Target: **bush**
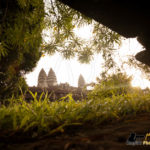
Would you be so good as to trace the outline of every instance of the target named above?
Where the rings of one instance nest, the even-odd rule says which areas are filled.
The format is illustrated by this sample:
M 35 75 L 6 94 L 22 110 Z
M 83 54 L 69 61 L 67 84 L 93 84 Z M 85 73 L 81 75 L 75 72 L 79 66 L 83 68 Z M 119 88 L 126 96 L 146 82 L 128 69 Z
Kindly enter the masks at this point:
M 43 27 L 42 23 L 44 18 L 44 5 L 43 0 L 33 0 L 27 1 L 23 0 L 18 0 L 10 1 L 12 0 L 4 1 L 6 0 L 1 0 L 0 3 L 0 18 L 2 18 L 2 20 L 0 20 L 0 90 L 0 100 L 3 99 L 8 98 L 13 94 L 15 94 L 19 89 L 21 79 L 22 80 L 24 74 L 30 71 L 35 67 L 37 62 L 40 58 L 41 54 L 41 50 L 39 48 L 42 41 L 42 37 L 41 34 Z
M 99 83 L 95 85 L 94 89 L 90 92 L 88 96 L 90 100 L 91 99 L 103 99 L 107 97 L 111 97 L 116 95 L 117 96 L 121 95 L 125 95 L 130 92 L 133 92 L 133 90 L 135 91 L 140 89 L 135 88 L 135 89 L 131 87 L 131 79 L 132 79 L 131 77 L 127 77 L 125 74 L 119 73 L 118 74 L 114 74 L 105 79 L 101 80 L 99 80 Z

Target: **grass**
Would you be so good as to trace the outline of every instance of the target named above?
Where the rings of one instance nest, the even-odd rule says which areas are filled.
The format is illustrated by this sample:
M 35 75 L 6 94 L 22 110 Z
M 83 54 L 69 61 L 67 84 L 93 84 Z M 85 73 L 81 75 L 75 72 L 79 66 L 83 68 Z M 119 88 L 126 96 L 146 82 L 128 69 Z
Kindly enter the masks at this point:
M 92 91 L 89 95 L 87 99 L 80 101 L 74 101 L 70 93 L 67 97 L 63 97 L 61 101 L 50 102 L 46 94 L 43 101 L 42 98 L 45 94 L 43 92 L 38 100 L 37 97 L 37 93 L 34 94 L 30 92 L 33 96 L 34 100 L 29 103 L 27 102 L 21 96 L 19 99 L 11 98 L 9 106 L 1 105 L 0 108 L 0 129 L 1 133 L 6 133 L 6 131 L 8 135 L 14 134 L 20 132 L 26 133 L 30 133 L 34 137 L 45 134 L 51 135 L 58 132 L 65 132 L 64 129 L 65 127 L 75 125 L 84 125 L 90 122 L 91 123 L 96 126 L 107 121 L 122 119 L 124 117 L 128 114 L 132 114 L 135 115 L 139 112 L 150 112 L 150 93 L 145 93 L 141 90 L 133 89 L 129 92 L 118 94 L 117 95 L 111 91 L 105 91 L 109 96 L 104 95 L 104 90 L 98 88 Z M 69 99 L 66 101 L 65 99 Z

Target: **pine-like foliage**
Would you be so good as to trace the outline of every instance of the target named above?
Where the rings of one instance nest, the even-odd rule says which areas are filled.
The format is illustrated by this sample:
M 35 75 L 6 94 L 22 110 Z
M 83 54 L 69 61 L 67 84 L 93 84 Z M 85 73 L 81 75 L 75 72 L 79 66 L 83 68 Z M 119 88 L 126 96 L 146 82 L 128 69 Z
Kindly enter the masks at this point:
M 81 63 L 89 63 L 93 58 L 94 53 L 99 53 L 105 51 L 111 51 L 114 46 L 114 44 L 119 44 L 120 42 L 120 35 L 112 31 L 108 28 L 91 19 L 87 17 L 75 10 L 62 3 L 57 0 L 48 0 L 50 1 L 46 1 L 46 8 L 47 14 L 46 18 L 47 24 L 47 29 L 50 30 L 50 40 L 44 44 L 43 49 L 50 54 L 55 54 L 53 53 L 57 52 L 61 53 L 64 58 L 69 59 L 70 59 L 76 56 Z M 82 39 L 75 35 L 74 30 L 77 26 L 79 28 L 89 24 L 93 26 L 93 37 L 92 37 L 88 40 L 86 40 Z
M 29 71 L 31 71 L 35 66 L 41 55 L 40 49 L 39 48 L 42 41 L 41 35 L 42 27 L 42 23 L 44 16 L 44 5 L 43 0 L 29 0 L 31 1 L 23 0 L 12 0 L 14 1 L 6 0 L 1 0 L 0 3 L 0 99 L 5 98 L 3 97 L 8 97 L 17 91 L 19 86 L 23 86 L 21 82 L 23 81 L 22 75 Z

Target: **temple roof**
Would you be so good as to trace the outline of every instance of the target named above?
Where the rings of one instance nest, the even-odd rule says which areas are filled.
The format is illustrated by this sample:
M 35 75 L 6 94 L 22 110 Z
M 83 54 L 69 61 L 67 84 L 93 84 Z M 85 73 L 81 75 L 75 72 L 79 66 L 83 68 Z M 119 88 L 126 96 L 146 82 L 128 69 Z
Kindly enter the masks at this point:
M 43 68 L 42 68 L 39 74 L 39 78 L 42 77 L 46 78 L 47 77 L 46 73 Z
M 48 75 L 48 80 L 47 78 L 49 86 L 56 85 L 57 84 L 57 80 L 56 75 L 52 68 L 50 68 Z
M 85 81 L 82 75 L 80 74 L 78 81 L 78 87 L 83 88 L 85 85 Z
M 56 77 L 55 73 L 51 67 L 48 74 L 48 77 Z

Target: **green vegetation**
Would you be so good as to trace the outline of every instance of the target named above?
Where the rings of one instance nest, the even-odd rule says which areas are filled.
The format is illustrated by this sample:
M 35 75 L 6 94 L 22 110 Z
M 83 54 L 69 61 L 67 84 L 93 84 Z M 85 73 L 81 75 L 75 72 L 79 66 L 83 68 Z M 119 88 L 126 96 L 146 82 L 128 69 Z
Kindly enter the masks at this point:
M 7 1 L 4 0 L 0 1 L 0 100 L 11 97 L 13 93 L 16 97 L 17 95 L 20 87 L 24 90 L 27 86 L 23 77 L 25 73 L 29 72 L 30 71 L 35 67 L 37 62 L 42 54 L 40 50 L 40 45 L 42 41 L 42 38 L 41 33 L 43 28 L 44 12 L 44 4 L 42 0 L 30 0 L 32 1 L 21 0 Z
M 17 96 L 19 93 L 19 88 L 26 89 L 27 86 L 24 79 L 24 75 L 29 72 L 33 70 L 43 53 L 48 53 L 52 55 L 56 52 L 60 53 L 67 59 L 77 56 L 80 62 L 85 63 L 89 62 L 93 57 L 93 55 L 96 51 L 96 53 L 112 49 L 114 43 L 120 43 L 120 36 L 116 33 L 94 21 L 88 18 L 76 11 L 61 3 L 57 0 L 53 0 L 47 1 L 44 6 L 43 0 L 19 0 L 9 1 L 1 0 L 0 3 L 0 90 L 0 99 L 1 101 L 6 98 L 9 98 L 13 95 Z M 93 24 L 93 36 L 90 41 L 84 41 L 76 36 L 73 31 L 75 27 L 80 27 L 85 24 Z M 42 38 L 42 33 L 43 29 L 50 30 L 51 34 L 49 42 L 45 42 Z M 44 31 L 43 34 L 44 37 Z
M 43 50 L 51 55 L 58 51 L 64 58 L 69 59 L 70 59 L 76 56 L 81 63 L 86 63 L 90 62 L 93 58 L 94 53 L 103 53 L 105 59 L 106 58 L 107 58 L 109 53 L 110 56 L 113 52 L 114 45 L 119 45 L 121 42 L 121 36 L 117 33 L 104 26 L 93 20 L 87 17 L 75 10 L 62 3 L 57 0 L 51 0 L 48 2 L 46 2 L 46 10 L 47 14 L 45 18 L 47 27 L 46 29 L 51 31 L 50 32 L 50 37 L 51 37 L 49 41 L 45 41 L 43 45 Z M 92 36 L 89 40 L 85 40 L 78 37 L 74 32 L 74 28 L 79 28 L 84 26 L 86 25 L 91 25 L 93 28 L 92 32 Z M 108 54 L 104 53 L 107 51 Z
M 50 1 L 50 4 L 45 13 L 43 0 L 19 0 L 9 1 L 1 0 L 0 3 L 0 105 L 0 130 L 2 134 L 12 135 L 19 132 L 28 134 L 34 137 L 40 135 L 48 134 L 49 135 L 59 132 L 64 132 L 64 128 L 73 125 L 84 125 L 90 122 L 95 126 L 108 121 L 121 119 L 128 114 L 136 114 L 139 112 L 150 112 L 150 92 L 139 89 L 133 88 L 130 85 L 130 80 L 121 74 L 111 76 L 107 76 L 107 68 L 115 67 L 112 57 L 114 43 L 120 44 L 120 37 L 118 34 L 73 10 L 57 1 Z M 89 62 L 92 58 L 94 53 L 102 53 L 105 60 L 105 71 L 102 80 L 98 78 L 99 82 L 88 95 L 87 99 L 75 101 L 70 94 L 63 98 L 62 101 L 50 102 L 46 93 L 44 100 L 43 101 L 44 93 L 37 100 L 37 93 L 31 93 L 34 99 L 31 103 L 25 101 L 23 93 L 21 97 L 17 98 L 20 89 L 24 90 L 27 86 L 23 77 L 26 73 L 32 70 L 44 52 L 48 52 L 49 54 L 53 54 L 56 52 L 60 52 L 65 58 L 69 59 L 77 55 L 79 62 Z M 82 22 L 91 23 L 93 26 L 93 36 L 90 41 L 83 41 L 77 37 L 73 32 L 74 26 L 81 27 L 84 23 Z M 48 43 L 42 41 L 42 31 L 45 26 L 52 31 L 51 41 Z M 1 101 L 9 99 L 9 104 L 5 105 L 1 104 Z M 68 101 L 65 100 L 67 97 Z
M 19 94 L 19 88 L 26 89 L 27 87 L 24 77 L 25 74 L 33 70 L 43 53 L 47 53 L 51 55 L 57 52 L 61 53 L 66 59 L 70 59 L 76 56 L 81 63 L 87 63 L 91 61 L 95 53 L 101 53 L 105 61 L 103 67 L 103 71 L 105 75 L 110 71 L 110 67 L 116 70 L 119 69 L 113 60 L 114 48 L 121 43 L 121 36 L 108 28 L 83 15 L 76 11 L 61 3 L 57 0 L 52 0 L 46 1 L 45 6 L 43 0 L 17 0 L 11 1 L 7 0 L 1 0 L 0 3 L 0 102 L 4 99 L 9 98 L 14 94 L 16 98 Z M 93 27 L 93 36 L 89 40 L 85 40 L 81 39 L 75 35 L 74 30 L 76 27 L 80 27 L 89 24 Z M 50 32 L 50 39 L 47 41 L 42 38 L 42 34 L 46 33 L 48 29 Z M 140 64 L 143 68 L 146 73 L 149 74 L 149 68 L 144 65 L 144 67 Z M 136 64 L 135 60 L 131 59 L 132 64 Z
M 143 91 L 140 89 L 129 87 L 129 85 L 124 86 L 121 84 L 126 82 L 126 81 L 120 82 L 120 79 L 116 75 L 116 80 L 112 85 L 111 79 L 102 83 L 104 84 L 100 85 L 101 86 L 96 85 L 95 89 L 91 92 L 89 94 L 87 99 L 79 101 L 74 101 L 70 94 L 65 97 L 63 97 L 61 101 L 50 102 L 48 99 L 46 94 L 44 99 L 42 101 L 43 93 L 38 100 L 36 97 L 38 93 L 32 94 L 34 100 L 29 103 L 27 102 L 21 97 L 18 99 L 11 99 L 8 106 L 1 105 L 0 110 L 0 129 L 1 133 L 14 134 L 20 132 L 28 133 L 33 136 L 46 135 L 50 135 L 59 132 L 65 132 L 64 127 L 67 131 L 66 127 L 74 125 L 86 125 L 88 122 L 95 126 L 105 122 L 110 122 L 114 120 L 122 119 L 128 114 L 135 115 L 140 112 L 150 112 L 150 91 Z M 106 85 L 110 87 L 106 89 Z M 65 100 L 67 97 L 68 101 Z

